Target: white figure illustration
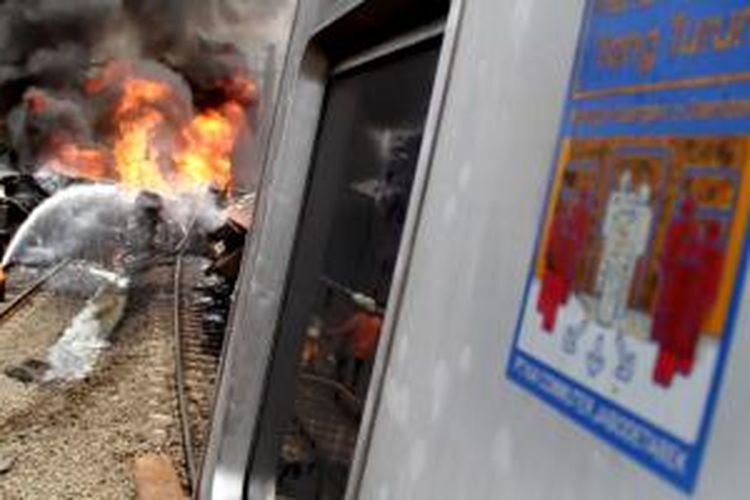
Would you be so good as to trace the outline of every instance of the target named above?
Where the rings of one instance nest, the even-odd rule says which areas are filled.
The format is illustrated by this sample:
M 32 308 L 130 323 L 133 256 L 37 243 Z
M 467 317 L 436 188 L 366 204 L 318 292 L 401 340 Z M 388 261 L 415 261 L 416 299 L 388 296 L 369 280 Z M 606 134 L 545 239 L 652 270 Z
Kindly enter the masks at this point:
M 604 369 L 606 364 L 606 359 L 604 355 L 604 345 L 605 339 L 603 334 L 599 334 L 595 341 L 593 348 L 586 354 L 586 368 L 589 376 L 593 378 L 598 376 Z
M 638 260 L 644 253 L 647 246 L 653 215 L 649 202 L 651 197 L 649 185 L 642 185 L 637 194 L 631 189 L 631 176 L 627 172 L 622 175 L 618 189 L 611 194 L 607 206 L 602 232 L 604 240 L 604 248 L 597 278 L 597 291 L 601 293 L 596 312 L 598 322 L 604 326 L 612 326 L 615 321 L 622 317 L 627 308 L 627 302 Z
M 618 188 L 610 193 L 605 213 L 604 221 L 601 228 L 604 244 L 598 271 L 596 285 L 596 291 L 601 294 L 604 286 L 605 270 L 607 261 L 606 257 L 612 254 L 615 249 L 615 239 L 607 236 L 613 234 L 613 222 L 617 214 L 621 213 L 631 202 L 629 198 L 633 197 L 631 175 L 627 170 L 622 175 L 619 180 Z
M 584 336 L 589 325 L 589 319 L 587 318 L 577 324 L 572 324 L 567 326 L 562 343 L 562 348 L 564 352 L 570 355 L 577 354 L 579 340 Z
M 616 339 L 616 345 L 618 361 L 615 371 L 615 377 L 623 383 L 628 383 L 632 380 L 635 373 L 636 353 L 629 349 L 625 334 L 621 331 L 618 331 Z

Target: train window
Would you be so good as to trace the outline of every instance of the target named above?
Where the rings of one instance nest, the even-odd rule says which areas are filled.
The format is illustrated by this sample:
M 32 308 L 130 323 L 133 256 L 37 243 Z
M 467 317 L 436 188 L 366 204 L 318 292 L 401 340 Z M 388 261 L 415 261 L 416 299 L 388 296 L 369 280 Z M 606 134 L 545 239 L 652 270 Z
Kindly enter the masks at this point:
M 385 312 L 409 202 L 442 39 L 438 35 L 395 52 L 349 66 L 331 77 L 322 119 L 280 327 L 279 337 L 295 337 L 296 361 L 280 373 L 272 374 L 266 398 L 263 433 L 277 438 L 268 441 L 275 464 L 277 498 L 338 499 L 344 496 Z

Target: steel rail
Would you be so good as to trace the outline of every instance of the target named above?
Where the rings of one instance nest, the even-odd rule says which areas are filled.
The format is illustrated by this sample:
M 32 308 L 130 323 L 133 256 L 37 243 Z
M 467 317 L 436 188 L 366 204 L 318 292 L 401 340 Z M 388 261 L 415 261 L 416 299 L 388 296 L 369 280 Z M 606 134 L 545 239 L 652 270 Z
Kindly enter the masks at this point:
M 58 274 L 71 263 L 71 259 L 65 259 L 54 266 L 46 273 L 36 280 L 29 286 L 7 303 L 5 307 L 0 310 L 0 320 L 5 320 L 10 316 L 21 306 L 29 300 L 52 278 Z
M 205 326 L 197 328 L 190 319 L 195 312 L 191 306 L 184 304 L 183 283 L 185 268 L 185 255 L 189 251 L 190 241 L 196 228 L 198 215 L 196 211 L 184 231 L 184 236 L 173 251 L 175 269 L 174 276 L 174 322 L 175 376 L 185 458 L 186 471 L 191 495 L 197 494 L 198 481 L 205 455 L 205 443 L 198 428 L 208 423 L 201 421 L 204 417 L 202 410 L 207 410 L 211 416 L 214 408 L 201 408 L 202 397 L 207 397 L 206 401 L 213 401 L 213 398 L 204 393 L 204 383 L 217 372 L 221 357 L 221 347 L 216 353 L 206 352 L 197 353 L 195 343 L 203 345 L 204 336 L 207 332 Z M 196 414 L 190 411 L 196 409 Z
M 188 406 L 187 387 L 184 365 L 184 358 L 182 346 L 182 297 L 181 288 L 183 261 L 183 253 L 179 252 L 176 257 L 174 276 L 174 314 L 173 318 L 174 332 L 175 379 L 182 434 L 183 448 L 186 466 L 186 472 L 191 494 L 195 491 L 197 472 L 196 455 L 190 423 L 190 418 Z

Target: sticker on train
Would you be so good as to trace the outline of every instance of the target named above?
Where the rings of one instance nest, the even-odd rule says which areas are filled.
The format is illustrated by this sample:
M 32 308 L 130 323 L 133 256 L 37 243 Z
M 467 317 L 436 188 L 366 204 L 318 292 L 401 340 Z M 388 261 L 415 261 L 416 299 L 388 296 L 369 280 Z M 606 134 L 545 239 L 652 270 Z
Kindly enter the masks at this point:
M 723 372 L 732 344 L 746 268 L 750 198 L 750 8 L 744 0 L 600 0 L 588 2 L 542 221 L 507 370 L 508 378 L 686 493 L 694 490 L 720 392 Z

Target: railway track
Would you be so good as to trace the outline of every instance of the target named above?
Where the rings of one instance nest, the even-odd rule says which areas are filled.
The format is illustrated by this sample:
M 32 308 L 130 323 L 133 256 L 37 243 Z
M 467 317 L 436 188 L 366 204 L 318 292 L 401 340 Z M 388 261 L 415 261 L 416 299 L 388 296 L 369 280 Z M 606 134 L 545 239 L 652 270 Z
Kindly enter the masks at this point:
M 194 286 L 203 277 L 202 260 L 178 255 L 175 266 L 174 287 L 174 335 L 176 384 L 187 478 L 189 485 L 193 491 L 207 444 L 210 430 L 209 426 L 213 408 L 215 386 L 223 345 L 224 325 L 210 314 L 210 307 L 205 297 L 198 294 Z
M 54 498 L 134 498 L 133 459 L 147 453 L 168 455 L 177 466 L 183 464 L 182 443 L 174 382 L 175 361 L 172 332 L 174 262 L 148 267 L 133 277 L 129 304 L 111 344 L 101 355 L 96 366 L 85 379 L 47 383 L 26 383 L 0 373 L 0 455 L 13 457 L 16 465 L 0 482 L 0 498 L 23 498 L 31 500 Z M 43 360 L 50 347 L 101 285 L 101 276 L 91 273 L 90 264 L 75 261 L 64 267 L 44 272 L 14 269 L 9 284 L 9 303 L 0 311 L 0 362 L 3 368 L 21 366 L 25 360 Z
M 44 285 L 66 268 L 72 262 L 69 260 L 63 260 L 39 277 L 30 281 L 28 284 L 24 283 L 21 287 L 14 286 L 9 289 L 8 298 L 10 299 L 0 310 L 0 322 L 9 317 L 23 305 L 29 301 L 34 295 L 42 289 Z
M 159 330 L 164 327 L 172 329 L 170 342 L 174 364 L 164 361 L 143 376 L 158 381 L 160 370 L 173 371 L 173 396 L 176 400 L 175 445 L 181 449 L 184 460 L 184 477 L 188 488 L 193 489 L 207 444 L 217 375 L 223 344 L 224 324 L 216 319 L 215 302 L 207 301 L 211 286 L 198 290 L 193 286 L 204 278 L 203 268 L 206 260 L 180 254 L 167 265 L 164 261 L 152 268 L 134 286 L 137 291 L 129 315 L 151 317 L 148 334 L 137 327 L 136 322 L 143 319 L 128 318 L 124 323 L 119 339 L 114 345 L 112 353 L 105 355 L 100 368 L 90 379 L 96 380 L 112 371 L 128 369 L 130 362 L 120 361 L 119 350 L 144 349 L 136 358 L 128 354 L 126 359 L 134 361 L 145 354 L 154 355 L 159 354 L 148 343 L 158 342 Z M 46 271 L 18 269 L 8 284 L 7 302 L 0 305 L 0 329 L 6 329 L 5 335 L 14 336 L 10 332 L 22 331 L 27 316 L 42 319 L 40 308 L 50 308 L 47 302 L 71 304 L 56 323 L 45 324 L 44 335 L 32 343 L 37 347 L 16 352 L 13 342 L 5 349 L 5 360 L 9 362 L 11 355 L 18 360 L 30 355 L 40 355 L 46 348 L 96 288 L 79 283 L 88 280 L 88 270 L 70 261 L 63 261 Z M 34 410 L 12 412 L 21 416 L 6 420 L 8 434 L 25 427 L 24 421 L 47 411 L 30 399 L 25 405 Z M 88 394 L 90 381 L 73 391 Z M 168 406 L 152 411 L 166 419 Z M 159 400 L 163 400 L 163 394 L 154 388 Z M 64 397 L 65 390 L 58 395 L 45 397 Z M 159 293 L 160 282 L 166 286 Z M 111 359 L 115 359 L 115 364 L 110 366 Z M 0 499 L 4 493 L 0 487 Z

